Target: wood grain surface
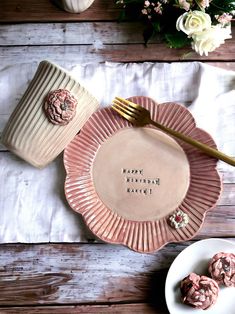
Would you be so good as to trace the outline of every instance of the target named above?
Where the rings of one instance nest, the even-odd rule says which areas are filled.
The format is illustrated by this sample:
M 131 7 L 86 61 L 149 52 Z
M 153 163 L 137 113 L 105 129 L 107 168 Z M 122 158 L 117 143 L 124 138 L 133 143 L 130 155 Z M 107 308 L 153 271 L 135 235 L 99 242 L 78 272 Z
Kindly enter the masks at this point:
M 187 243 L 169 244 L 157 252 L 149 254 L 142 254 L 134 252 L 125 247 L 105 244 L 45 244 L 29 245 L 24 244 L 0 245 L 0 268 L 1 272 L 0 281 L 0 306 L 13 306 L 21 305 L 28 306 L 44 304 L 58 305 L 62 304 L 72 305 L 76 304 L 87 305 L 94 303 L 99 305 L 110 304 L 138 304 L 147 303 L 159 311 L 166 310 L 164 295 L 164 284 L 168 269 L 176 256 L 185 248 L 195 241 L 187 241 Z
M 154 314 L 168 314 L 164 294 L 164 288 L 167 272 L 174 259 L 184 248 L 198 240 L 211 237 L 227 238 L 235 243 L 235 173 L 228 168 L 220 173 L 223 178 L 223 191 L 216 207 L 207 213 L 204 224 L 197 235 L 193 240 L 176 244 L 170 243 L 157 252 L 150 254 L 142 254 L 134 252 L 123 246 L 102 243 L 81 224 L 81 234 L 80 241 L 76 243 L 52 243 L 30 244 L 16 243 L 0 245 L 0 314 L 31 314 L 104 313 L 121 314 Z M 0 0 L 0 68 L 5 74 L 4 86 L 14 84 L 23 91 L 38 63 L 44 59 L 49 59 L 69 69 L 69 65 L 79 63 L 112 61 L 123 62 L 141 62 L 145 61 L 170 62 L 201 61 L 219 67 L 235 71 L 235 30 L 233 26 L 233 37 L 207 57 L 201 57 L 193 52 L 190 47 L 181 49 L 169 49 L 157 38 L 152 39 L 147 47 L 144 46 L 142 34 L 143 26 L 139 23 L 126 21 L 118 24 L 119 10 L 112 0 L 95 0 L 91 7 L 81 14 L 70 14 L 57 7 L 54 1 L 46 0 Z M 28 171 L 22 171 L 24 164 L 0 145 L 0 191 L 16 191 L 32 181 Z M 9 97 L 0 114 L 0 130 L 1 132 L 14 106 L 23 94 L 12 95 L 7 89 L 3 90 Z M 48 175 L 54 174 L 58 183 L 56 190 L 62 196 L 63 190 L 64 173 L 61 169 L 63 159 L 59 158 Z M 24 64 L 28 64 L 26 72 L 17 77 L 12 68 L 22 69 Z M 5 180 L 11 166 L 12 181 Z M 61 197 L 61 206 L 65 206 L 64 196 Z M 0 205 L 5 202 L 0 195 Z M 27 191 L 30 193 L 30 184 Z
M 170 49 L 157 38 L 152 39 L 146 48 L 144 44 L 142 33 L 144 29 L 142 23 L 132 22 L 118 22 L 119 10 L 114 4 L 114 1 L 106 0 L 96 0 L 89 9 L 79 14 L 73 14 L 65 12 L 59 8 L 51 1 L 44 0 L 39 2 L 35 0 L 31 1 L 27 0 L 22 1 L 12 0 L 11 1 L 3 0 L 0 3 L 0 23 L 8 23 L 0 27 L 0 45 L 2 45 L 3 63 L 17 55 L 19 59 L 24 58 L 26 51 L 29 59 L 36 59 L 49 57 L 58 62 L 58 56 L 61 56 L 65 51 L 63 45 L 69 45 L 69 50 L 66 51 L 68 57 L 77 62 L 106 61 L 128 62 L 159 61 L 190 61 L 194 60 L 216 62 L 230 62 L 229 66 L 225 64 L 224 67 L 234 69 L 232 63 L 235 59 L 235 39 L 226 40 L 226 45 L 222 45 L 207 57 L 198 55 L 189 47 L 178 49 Z M 17 24 L 9 25 L 9 23 L 18 23 L 27 22 L 26 24 L 22 24 L 20 28 Z M 53 52 L 49 47 L 53 45 Z M 70 21 L 77 22 L 71 24 Z M 33 22 L 33 24 L 28 24 L 28 22 Z M 13 45 L 12 49 L 8 48 Z
M 56 1 L 52 0 L 39 0 L 41 1 L 33 0 L 0 0 L 0 21 L 8 23 L 15 22 L 33 22 L 37 21 L 41 22 L 52 21 L 73 21 L 96 20 L 100 20 L 107 21 L 117 19 L 119 15 L 119 9 L 115 5 L 113 0 L 97 0 L 93 3 L 89 9 L 85 11 L 80 14 L 74 14 L 66 12 L 61 9 L 56 5 Z
M 101 305 L 91 305 L 69 306 L 52 306 L 22 307 L 0 308 L 0 313 L 3 314 L 62 314 L 70 314 L 87 313 L 87 314 L 91 313 L 106 314 L 106 313 L 111 314 L 133 314 L 131 313 L 140 314 L 156 314 L 156 313 L 160 314 L 164 314 L 167 312 L 164 310 L 157 310 L 153 307 L 148 304 L 140 303 L 136 303 L 138 304 L 132 303 L 134 304 L 123 304 Z

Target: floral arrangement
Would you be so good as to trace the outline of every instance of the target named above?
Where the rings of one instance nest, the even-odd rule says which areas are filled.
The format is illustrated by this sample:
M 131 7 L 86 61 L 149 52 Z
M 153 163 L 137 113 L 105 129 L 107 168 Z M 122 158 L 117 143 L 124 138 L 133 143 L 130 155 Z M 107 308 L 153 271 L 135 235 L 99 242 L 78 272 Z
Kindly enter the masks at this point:
M 142 19 L 145 23 L 144 38 L 146 44 L 156 33 L 161 34 L 162 38 L 170 48 L 180 48 L 191 44 L 192 49 L 202 56 L 207 55 L 224 43 L 226 39 L 232 38 L 231 31 L 231 22 L 235 13 L 235 1 L 229 0 L 145 0 L 117 0 L 114 2 L 122 8 L 120 19 L 130 18 L 138 20 Z

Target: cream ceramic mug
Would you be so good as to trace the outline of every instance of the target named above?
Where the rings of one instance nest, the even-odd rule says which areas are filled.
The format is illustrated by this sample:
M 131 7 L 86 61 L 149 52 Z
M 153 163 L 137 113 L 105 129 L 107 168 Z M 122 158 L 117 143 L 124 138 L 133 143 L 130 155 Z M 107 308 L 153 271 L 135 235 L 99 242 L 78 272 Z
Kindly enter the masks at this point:
M 11 151 L 34 166 L 40 168 L 44 167 L 59 155 L 82 127 L 99 105 L 98 101 L 65 70 L 57 65 L 48 61 L 42 61 L 39 65 L 37 71 L 20 101 L 10 117 L 3 131 L 2 138 L 2 143 Z

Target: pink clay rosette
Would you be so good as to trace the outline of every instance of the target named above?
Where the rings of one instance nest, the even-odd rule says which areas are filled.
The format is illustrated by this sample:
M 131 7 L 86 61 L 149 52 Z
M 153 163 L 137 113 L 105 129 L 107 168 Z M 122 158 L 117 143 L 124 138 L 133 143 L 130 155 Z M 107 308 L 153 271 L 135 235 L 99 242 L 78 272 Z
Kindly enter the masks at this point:
M 191 273 L 181 281 L 180 287 L 182 298 L 183 303 L 199 309 L 205 310 L 211 307 L 216 301 L 218 296 L 219 288 L 217 282 L 210 278 L 206 276 L 200 276 L 194 273 Z
M 212 278 L 220 285 L 224 285 L 228 287 L 235 287 L 235 254 L 231 253 L 229 253 L 219 252 L 213 256 L 209 264 L 209 274 L 210 272 Z
M 44 107 L 45 112 L 50 122 L 57 125 L 66 125 L 72 120 L 76 113 L 77 100 L 75 98 L 68 90 L 62 89 L 51 91 L 48 95 L 45 102 Z

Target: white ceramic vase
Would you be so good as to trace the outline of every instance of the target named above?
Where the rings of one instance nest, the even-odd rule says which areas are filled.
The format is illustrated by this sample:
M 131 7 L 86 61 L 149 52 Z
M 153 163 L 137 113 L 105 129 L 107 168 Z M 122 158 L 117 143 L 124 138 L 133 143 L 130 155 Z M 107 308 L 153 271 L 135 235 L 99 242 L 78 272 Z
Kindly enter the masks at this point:
M 93 0 L 59 0 L 59 5 L 66 11 L 72 13 L 80 13 L 84 11 L 91 6 L 91 4 L 95 1 Z

